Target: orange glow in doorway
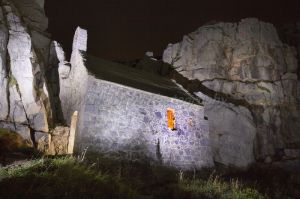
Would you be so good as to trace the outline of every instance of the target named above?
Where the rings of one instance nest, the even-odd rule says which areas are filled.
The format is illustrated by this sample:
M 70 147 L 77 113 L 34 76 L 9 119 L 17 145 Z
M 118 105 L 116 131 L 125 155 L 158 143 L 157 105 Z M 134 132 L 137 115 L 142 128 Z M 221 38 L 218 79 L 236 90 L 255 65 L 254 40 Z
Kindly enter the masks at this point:
M 167 111 L 168 127 L 170 130 L 174 130 L 176 129 L 175 114 L 175 110 L 170 108 L 168 108 Z

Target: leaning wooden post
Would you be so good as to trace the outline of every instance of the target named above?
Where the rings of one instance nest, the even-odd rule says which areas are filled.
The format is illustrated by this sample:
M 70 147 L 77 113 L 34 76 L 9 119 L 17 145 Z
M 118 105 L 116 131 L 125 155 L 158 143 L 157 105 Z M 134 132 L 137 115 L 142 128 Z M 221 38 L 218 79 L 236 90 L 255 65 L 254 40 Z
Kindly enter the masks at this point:
M 75 111 L 72 116 L 71 121 L 70 131 L 68 143 L 68 149 L 67 154 L 73 154 L 75 140 L 75 136 L 77 124 L 78 116 L 78 111 Z

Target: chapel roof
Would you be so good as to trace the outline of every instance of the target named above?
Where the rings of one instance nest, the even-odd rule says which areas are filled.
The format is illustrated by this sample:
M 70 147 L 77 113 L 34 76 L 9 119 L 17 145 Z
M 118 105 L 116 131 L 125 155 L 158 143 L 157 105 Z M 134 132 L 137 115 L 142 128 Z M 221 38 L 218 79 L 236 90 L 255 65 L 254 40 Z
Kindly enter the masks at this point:
M 112 82 L 126 86 L 153 93 L 185 101 L 196 104 L 202 104 L 189 94 L 178 85 L 170 79 L 154 74 L 141 70 L 133 68 L 129 66 L 117 63 L 92 56 L 88 55 L 87 57 L 86 66 L 90 74 L 94 75 L 96 78 Z

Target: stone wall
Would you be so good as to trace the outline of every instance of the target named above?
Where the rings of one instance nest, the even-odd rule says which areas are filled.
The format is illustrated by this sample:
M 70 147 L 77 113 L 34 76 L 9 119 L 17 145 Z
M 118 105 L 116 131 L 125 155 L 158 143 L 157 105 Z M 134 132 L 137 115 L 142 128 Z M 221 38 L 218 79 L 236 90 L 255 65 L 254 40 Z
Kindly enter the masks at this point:
M 64 53 L 62 47 L 58 43 L 54 44 L 55 49 L 60 58 L 59 59 L 59 65 L 58 69 L 59 75 L 60 91 L 59 95 L 63 113 L 64 119 L 69 126 L 71 122 L 71 117 L 74 112 L 80 109 L 83 101 L 83 97 L 85 93 L 86 85 L 88 74 L 87 70 L 85 66 L 85 60 L 84 55 L 87 49 L 87 31 L 78 27 L 75 33 L 73 43 L 73 48 L 70 63 L 66 62 Z
M 137 160 L 143 158 L 169 166 L 186 169 L 208 167 L 213 166 L 209 135 L 208 122 L 204 118 L 204 107 L 175 99 L 146 92 L 102 80 L 89 76 L 87 91 L 82 109 L 79 116 L 79 130 L 76 139 L 75 147 L 78 153 L 88 147 L 88 152 L 100 152 L 117 158 L 120 157 L 132 160 Z M 167 122 L 167 108 L 171 108 L 175 109 L 176 124 L 177 129 L 173 131 L 168 129 Z

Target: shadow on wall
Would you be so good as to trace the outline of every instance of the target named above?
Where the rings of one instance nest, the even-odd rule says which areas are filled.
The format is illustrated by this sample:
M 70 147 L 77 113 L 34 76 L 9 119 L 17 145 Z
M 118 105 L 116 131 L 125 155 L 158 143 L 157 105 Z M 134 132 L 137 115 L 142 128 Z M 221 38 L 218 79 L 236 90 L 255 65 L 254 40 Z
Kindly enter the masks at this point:
M 161 150 L 160 143 L 160 139 L 158 139 L 156 147 L 156 159 L 157 159 L 159 164 L 162 164 L 163 163 Z
M 62 110 L 60 98 L 59 96 L 60 92 L 60 81 L 58 69 L 60 60 L 59 59 L 57 52 L 55 49 L 55 47 L 52 42 L 50 49 L 49 64 L 49 68 L 46 69 L 46 76 L 45 74 L 46 83 L 49 94 L 51 109 L 52 110 L 53 124 L 65 124 L 65 123 Z

